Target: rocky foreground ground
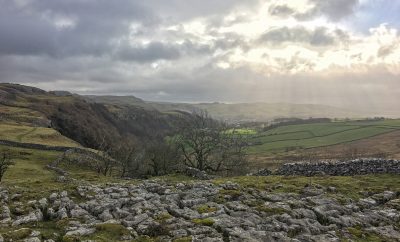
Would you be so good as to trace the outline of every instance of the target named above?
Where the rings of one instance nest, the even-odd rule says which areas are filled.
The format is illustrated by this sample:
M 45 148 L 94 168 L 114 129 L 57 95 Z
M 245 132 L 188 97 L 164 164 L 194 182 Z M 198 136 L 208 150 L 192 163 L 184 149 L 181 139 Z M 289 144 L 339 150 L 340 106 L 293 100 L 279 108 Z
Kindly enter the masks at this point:
M 374 239 L 384 241 L 400 241 L 400 205 L 399 192 L 389 191 L 376 194 L 368 194 L 363 198 L 356 200 L 342 200 L 335 197 L 336 188 L 316 185 L 307 186 L 299 193 L 280 193 L 275 191 L 246 188 L 234 183 L 215 184 L 207 181 L 166 184 L 162 182 L 145 181 L 135 185 L 110 184 L 101 186 L 91 185 L 79 186 L 76 190 L 77 197 L 72 198 L 68 192 L 55 193 L 41 199 L 24 202 L 18 201 L 22 194 L 9 194 L 7 190 L 3 189 L 0 196 L 2 205 L 0 217 L 2 230 L 7 231 L 2 234 L 0 241 L 96 241 L 97 234 L 111 233 L 115 236 L 108 241 L 150 241 L 153 237 L 160 241 L 347 241 L 354 241 Z M 46 222 L 58 225 L 60 231 L 46 236 L 34 229 L 34 224 Z

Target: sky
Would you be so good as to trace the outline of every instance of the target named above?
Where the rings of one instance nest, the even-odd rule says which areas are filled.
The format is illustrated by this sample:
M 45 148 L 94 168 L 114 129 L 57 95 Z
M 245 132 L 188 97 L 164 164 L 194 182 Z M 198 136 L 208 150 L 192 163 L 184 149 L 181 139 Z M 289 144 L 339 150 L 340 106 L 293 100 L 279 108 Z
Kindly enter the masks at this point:
M 399 105 L 400 87 L 400 1 L 396 0 L 178 0 L 13 0 L 0 0 L 0 81 L 31 85 L 47 90 L 65 90 L 81 94 L 135 95 L 146 100 L 184 102 L 278 102 L 330 104 L 343 107 L 386 108 L 396 109 Z

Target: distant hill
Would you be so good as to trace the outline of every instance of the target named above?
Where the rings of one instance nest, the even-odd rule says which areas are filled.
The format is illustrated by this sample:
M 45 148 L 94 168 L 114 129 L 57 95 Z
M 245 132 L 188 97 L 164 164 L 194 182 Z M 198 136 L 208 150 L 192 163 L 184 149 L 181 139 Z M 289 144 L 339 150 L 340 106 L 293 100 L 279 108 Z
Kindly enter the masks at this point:
M 153 140 L 173 132 L 180 122 L 190 114 L 173 112 L 163 113 L 155 109 L 149 110 L 139 106 L 114 103 L 109 99 L 104 103 L 89 102 L 80 96 L 58 91 L 54 92 L 47 92 L 37 88 L 14 84 L 0 83 L 0 131 L 4 131 L 1 138 L 13 141 L 49 143 L 44 139 L 49 135 L 56 137 L 58 133 L 70 139 L 58 138 L 58 143 L 64 142 L 69 145 L 68 140 L 76 141 L 81 145 L 90 148 L 97 148 L 104 139 L 109 144 L 125 138 L 141 142 Z M 7 137 L 8 133 L 15 136 Z M 51 132 L 52 129 L 58 132 Z M 14 132 L 18 128 L 18 132 Z
M 278 118 L 311 118 L 309 117 L 318 118 L 358 118 L 363 116 L 363 115 L 353 111 L 324 105 L 306 104 L 275 103 L 244 103 L 234 104 L 212 103 L 207 104 L 196 104 L 195 107 L 206 110 L 213 116 L 217 118 L 232 122 L 255 121 L 269 121 Z
M 146 102 L 141 99 L 133 96 L 108 96 L 110 95 L 103 96 L 89 95 L 85 95 L 87 96 L 83 96 L 89 101 L 94 102 L 111 104 L 122 105 L 131 105 L 146 106 Z
M 191 112 L 198 110 L 206 110 L 212 117 L 233 123 L 236 122 L 247 122 L 251 121 L 263 122 L 270 121 L 277 118 L 355 118 L 360 118 L 368 116 L 366 114 L 351 110 L 324 105 L 308 104 L 273 103 L 239 103 L 235 104 L 217 103 L 197 103 L 199 104 L 183 103 L 155 102 L 147 102 L 135 97 L 129 96 L 84 96 L 89 100 L 95 102 L 113 104 L 127 104 L 142 107 L 151 110 L 156 110 L 166 112 L 175 110 Z

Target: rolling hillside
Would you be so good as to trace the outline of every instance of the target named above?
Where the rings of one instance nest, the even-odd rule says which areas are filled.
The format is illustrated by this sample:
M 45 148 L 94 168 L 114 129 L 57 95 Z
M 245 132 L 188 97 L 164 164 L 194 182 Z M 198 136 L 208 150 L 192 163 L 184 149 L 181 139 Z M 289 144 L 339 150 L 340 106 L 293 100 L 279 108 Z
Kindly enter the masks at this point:
M 20 85 L 2 83 L 0 87 L 0 128 L 1 132 L 0 139 L 18 142 L 75 146 L 80 145 L 90 148 L 98 148 L 103 139 L 110 143 L 126 138 L 137 141 L 143 142 L 157 138 L 173 131 L 180 121 L 189 115 L 181 113 L 162 113 L 156 110 L 148 110 L 141 107 L 131 105 L 90 103 L 79 96 L 62 92 L 48 92 L 32 87 Z
M 340 122 L 336 122 L 309 124 L 290 125 L 278 127 L 270 130 L 253 135 L 250 140 L 252 145 L 248 150 L 248 154 L 258 155 L 262 155 L 308 149 L 313 148 L 330 146 L 364 139 L 387 133 L 395 132 L 400 130 L 400 120 L 384 120 L 382 121 L 362 121 Z

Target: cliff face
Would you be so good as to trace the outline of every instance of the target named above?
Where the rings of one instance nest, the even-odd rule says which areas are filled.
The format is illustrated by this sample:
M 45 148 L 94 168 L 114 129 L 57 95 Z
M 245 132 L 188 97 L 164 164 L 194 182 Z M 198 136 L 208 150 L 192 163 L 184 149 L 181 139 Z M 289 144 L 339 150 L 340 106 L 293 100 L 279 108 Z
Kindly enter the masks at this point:
M 174 131 L 175 128 L 186 115 L 181 113 L 164 113 L 154 110 L 146 110 L 142 108 L 128 105 L 94 103 L 89 102 L 77 95 L 59 95 L 54 92 L 48 92 L 35 88 L 26 86 L 11 84 L 0 84 L 0 105 L 17 108 L 37 112 L 46 119 L 50 121 L 50 126 L 58 131 L 63 135 L 74 140 L 87 147 L 93 148 L 97 148 L 104 139 L 109 142 L 114 142 L 123 139 L 130 139 L 141 142 L 158 138 Z

